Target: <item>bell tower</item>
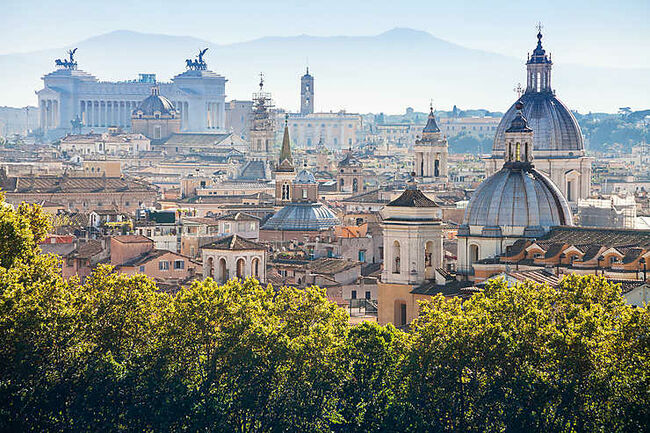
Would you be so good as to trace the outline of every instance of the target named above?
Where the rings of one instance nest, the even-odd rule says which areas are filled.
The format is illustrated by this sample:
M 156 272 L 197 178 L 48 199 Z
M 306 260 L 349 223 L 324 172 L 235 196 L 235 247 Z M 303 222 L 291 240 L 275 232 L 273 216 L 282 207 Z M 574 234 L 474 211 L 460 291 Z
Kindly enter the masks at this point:
M 253 115 L 249 134 L 250 146 L 250 159 L 270 162 L 272 158 L 271 150 L 275 137 L 275 125 L 272 116 L 271 109 L 273 105 L 270 93 L 264 91 L 263 87 L 264 85 L 263 74 L 260 74 L 259 92 L 253 93 Z
M 275 198 L 276 204 L 285 204 L 292 201 L 293 197 L 292 190 L 293 179 L 295 176 L 295 171 L 291 149 L 291 143 L 288 125 L 288 114 L 285 114 L 285 121 L 282 145 L 279 158 L 274 170 L 276 191 Z
M 417 139 L 414 146 L 415 158 L 415 175 L 422 181 L 426 183 L 437 182 L 446 182 L 448 179 L 448 145 L 446 140 L 436 122 L 433 110 L 433 104 L 431 104 L 427 123 L 422 132 L 422 136 Z
M 312 114 L 314 111 L 314 78 L 310 74 L 307 66 L 306 73 L 301 78 L 301 103 L 300 114 L 303 115 Z

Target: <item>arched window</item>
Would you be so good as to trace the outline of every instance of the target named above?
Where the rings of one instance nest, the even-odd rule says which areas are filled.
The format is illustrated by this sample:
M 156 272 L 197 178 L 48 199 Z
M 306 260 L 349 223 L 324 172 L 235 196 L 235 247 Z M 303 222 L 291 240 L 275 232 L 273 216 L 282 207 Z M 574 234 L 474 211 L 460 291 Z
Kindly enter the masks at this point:
M 220 282 L 224 282 L 228 280 L 228 274 L 226 262 L 225 257 L 224 259 L 223 257 L 219 259 L 219 268 L 218 277 Z
M 526 142 L 524 144 L 524 149 L 525 161 L 530 161 L 529 155 L 530 157 L 529 150 L 529 144 L 530 143 Z
M 340 180 L 340 187 L 343 188 L 344 186 L 344 180 L 342 177 Z
M 242 279 L 245 277 L 245 261 L 243 258 L 239 258 L 236 263 L 236 274 L 237 278 Z
M 353 192 L 358 192 L 358 180 L 357 178 L 353 178 L 353 183 L 352 188 Z
M 208 276 L 211 278 L 214 278 L 214 261 L 213 257 L 210 257 L 209 256 L 207 265 L 208 265 L 209 272 Z
M 430 267 L 433 265 L 432 260 L 433 247 L 433 243 L 432 241 L 428 241 L 425 246 L 425 269 L 426 267 Z
M 254 277 L 258 278 L 259 276 L 259 265 L 260 261 L 258 258 L 254 258 L 252 261 L 252 273 Z
M 440 175 L 440 163 L 439 159 L 436 159 L 434 165 L 434 175 L 435 177 L 439 177 Z
M 393 246 L 393 273 L 395 274 L 399 274 L 401 270 L 401 256 L 400 245 L 398 241 L 394 241 Z
M 521 161 L 521 146 L 519 142 L 517 142 L 516 145 L 515 161 Z
M 282 186 L 282 190 L 281 195 L 283 200 L 289 200 L 290 198 L 290 186 L 288 183 L 284 183 Z

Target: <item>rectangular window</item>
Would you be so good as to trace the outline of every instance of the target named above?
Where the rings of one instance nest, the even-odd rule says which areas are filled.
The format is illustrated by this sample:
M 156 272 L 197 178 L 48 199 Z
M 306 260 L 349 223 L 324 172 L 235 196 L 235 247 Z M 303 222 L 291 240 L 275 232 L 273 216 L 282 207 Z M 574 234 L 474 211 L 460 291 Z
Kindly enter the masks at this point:
M 139 272 L 143 273 L 144 271 L 145 273 L 145 266 L 143 265 L 142 264 L 139 268 Z
M 183 270 L 184 268 L 184 260 L 175 260 L 174 263 L 174 269 L 177 270 Z
M 352 290 L 351 293 L 351 299 L 357 299 L 357 292 L 356 290 Z
M 370 300 L 371 298 L 371 293 L 370 291 L 366 291 L 365 294 L 365 299 Z
M 170 265 L 169 261 L 166 261 L 162 260 L 164 261 L 159 261 L 159 270 L 165 271 L 169 270 L 169 265 Z
M 359 250 L 358 255 L 358 261 L 364 263 L 365 263 L 366 259 L 366 251 L 364 250 Z

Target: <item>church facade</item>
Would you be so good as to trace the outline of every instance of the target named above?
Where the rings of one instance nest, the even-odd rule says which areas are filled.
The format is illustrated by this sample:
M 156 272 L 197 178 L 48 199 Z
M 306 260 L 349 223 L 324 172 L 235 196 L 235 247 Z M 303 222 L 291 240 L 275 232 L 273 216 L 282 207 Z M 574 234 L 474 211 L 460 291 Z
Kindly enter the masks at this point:
M 52 136 L 63 135 L 72 129 L 72 122 L 80 122 L 80 127 L 96 130 L 113 126 L 124 128 L 131 128 L 132 113 L 149 94 L 153 85 L 157 85 L 161 94 L 174 103 L 183 131 L 204 132 L 223 130 L 225 126 L 225 84 L 227 80 L 222 76 L 209 70 L 202 57 L 205 51 L 200 52 L 198 60 L 186 60 L 186 71 L 177 75 L 169 82 L 156 82 L 155 74 L 141 74 L 137 80 L 114 82 L 99 81 L 96 77 L 78 68 L 71 49 L 69 60 L 55 62 L 58 69 L 43 76 L 44 88 L 37 91 L 39 111 L 39 125 L 44 134 Z

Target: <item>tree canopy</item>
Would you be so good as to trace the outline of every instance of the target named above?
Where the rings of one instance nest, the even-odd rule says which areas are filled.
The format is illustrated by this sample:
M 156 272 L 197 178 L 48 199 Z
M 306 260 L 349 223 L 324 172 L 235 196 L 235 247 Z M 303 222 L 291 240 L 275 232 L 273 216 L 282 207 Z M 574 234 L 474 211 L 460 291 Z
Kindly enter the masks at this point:
M 436 296 L 421 305 L 421 313 L 408 332 L 368 322 L 350 327 L 346 312 L 327 300 L 324 289 L 264 286 L 252 279 L 218 284 L 208 278 L 174 294 L 162 293 L 147 276 L 124 276 L 103 265 L 82 285 L 77 279 L 63 280 L 57 259 L 38 253 L 38 242 L 48 230 L 47 219 L 37 206 L 4 207 L 0 214 L 0 431 L 52 432 L 103 431 L 173 432 L 180 431 L 238 432 L 507 432 L 530 431 L 561 432 L 643 432 L 650 417 L 650 315 L 647 309 L 625 305 L 618 286 L 596 277 L 566 277 L 557 289 L 530 283 L 511 287 L 499 280 L 465 302 Z

